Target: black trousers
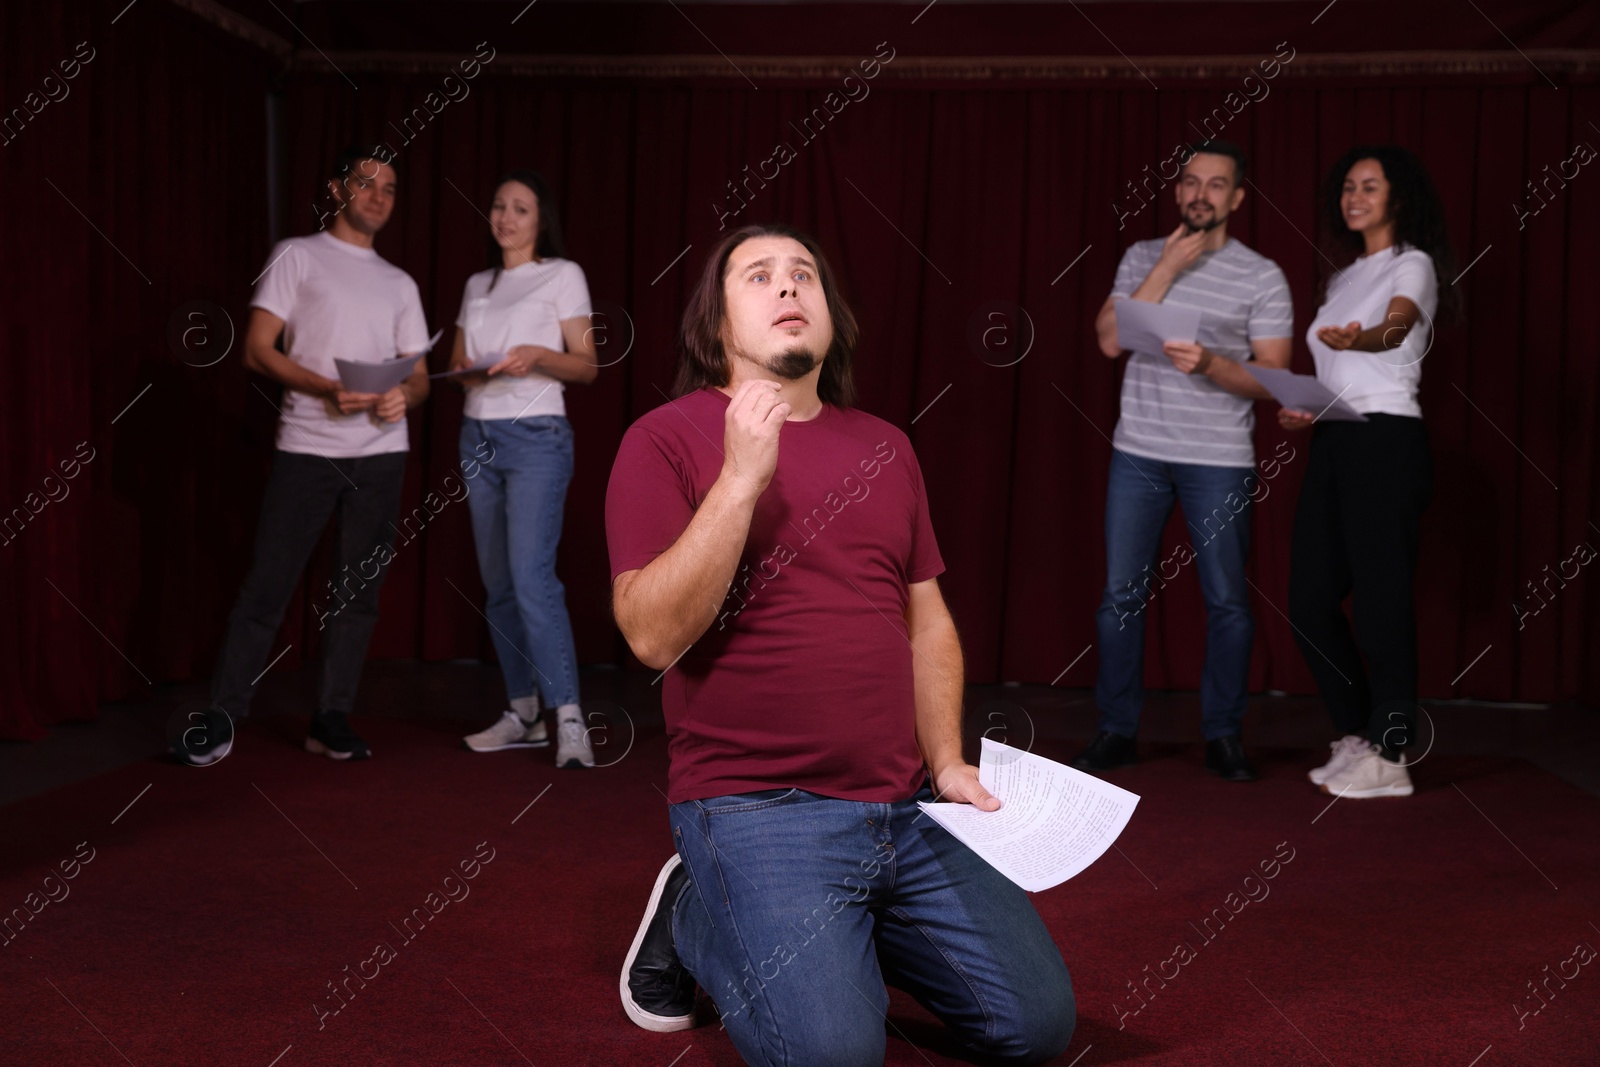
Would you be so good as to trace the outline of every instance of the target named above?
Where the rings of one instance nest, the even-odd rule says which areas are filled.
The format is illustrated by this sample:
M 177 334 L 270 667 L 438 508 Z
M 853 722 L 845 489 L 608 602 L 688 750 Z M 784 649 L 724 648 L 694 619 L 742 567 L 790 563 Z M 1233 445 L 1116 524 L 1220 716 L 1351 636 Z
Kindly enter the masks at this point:
M 402 452 L 339 459 L 277 451 L 260 511 L 252 564 L 231 613 L 226 634 L 212 680 L 211 700 L 236 718 L 246 714 L 261 674 L 278 651 L 272 647 L 281 619 L 329 518 L 337 513 L 337 554 L 333 588 L 312 594 L 323 637 L 318 708 L 350 712 L 377 615 L 378 596 L 391 556 L 407 454 Z
M 1293 528 L 1289 607 L 1295 635 L 1337 729 L 1397 750 L 1415 738 L 1417 663 L 1413 580 L 1418 556 L 1420 520 L 1432 491 L 1432 462 L 1425 428 L 1421 419 L 1373 413 L 1367 422 L 1321 422 L 1315 427 Z M 1341 605 L 1347 594 L 1352 599 L 1353 631 Z

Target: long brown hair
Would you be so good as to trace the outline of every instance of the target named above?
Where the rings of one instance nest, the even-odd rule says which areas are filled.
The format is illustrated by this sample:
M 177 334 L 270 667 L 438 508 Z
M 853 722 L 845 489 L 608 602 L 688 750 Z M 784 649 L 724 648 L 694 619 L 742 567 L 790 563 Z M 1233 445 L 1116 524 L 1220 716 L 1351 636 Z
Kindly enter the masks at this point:
M 513 169 L 500 178 L 494 187 L 495 192 L 509 182 L 518 182 L 529 188 L 535 195 L 539 218 L 539 225 L 533 253 L 539 260 L 566 257 L 564 235 L 554 201 L 547 184 L 539 173 L 525 169 Z M 493 291 L 503 268 L 504 252 L 495 237 L 491 226 L 487 239 L 486 265 L 494 271 L 488 290 Z
M 841 295 L 833 273 L 815 238 L 782 223 L 750 224 L 728 234 L 710 254 L 683 316 L 678 339 L 679 364 L 673 395 L 682 396 L 705 386 L 727 386 L 731 374 L 722 336 L 726 315 L 724 284 L 729 259 L 737 246 L 754 237 L 781 237 L 793 239 L 805 248 L 814 262 L 833 325 L 833 340 L 822 362 L 817 385 L 820 401 L 849 409 L 856 399 L 851 366 L 859 335 L 858 323 Z

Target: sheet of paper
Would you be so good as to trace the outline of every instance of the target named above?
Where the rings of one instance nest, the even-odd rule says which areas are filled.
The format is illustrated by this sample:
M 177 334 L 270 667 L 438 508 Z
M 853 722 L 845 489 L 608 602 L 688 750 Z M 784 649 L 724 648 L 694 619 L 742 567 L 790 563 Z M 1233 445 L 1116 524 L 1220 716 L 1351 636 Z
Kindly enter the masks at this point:
M 342 384 L 346 390 L 353 392 L 381 394 L 398 385 L 409 377 L 417 361 L 423 358 L 424 352 L 409 357 L 378 362 L 358 362 L 335 358 L 335 363 Z
M 1118 341 L 1121 349 L 1153 355 L 1161 355 L 1165 341 L 1195 342 L 1203 313 L 1198 310 L 1128 298 L 1114 302 Z
M 502 353 L 488 353 L 475 363 L 463 368 L 429 375 L 430 379 L 454 378 L 485 374 L 489 368 L 500 362 L 504 357 Z
M 1286 369 L 1261 367 L 1252 362 L 1247 362 L 1242 365 L 1259 380 L 1285 408 L 1308 411 L 1322 420 L 1345 421 L 1368 421 L 1366 417 L 1353 409 L 1312 375 L 1298 375 Z
M 1040 892 L 1066 881 L 1089 867 L 1113 844 L 1129 820 L 1140 797 L 1091 775 L 984 737 L 979 766 L 980 783 L 1003 802 L 997 812 L 985 812 L 965 803 L 921 803 L 923 811 L 1012 881 L 1030 892 Z

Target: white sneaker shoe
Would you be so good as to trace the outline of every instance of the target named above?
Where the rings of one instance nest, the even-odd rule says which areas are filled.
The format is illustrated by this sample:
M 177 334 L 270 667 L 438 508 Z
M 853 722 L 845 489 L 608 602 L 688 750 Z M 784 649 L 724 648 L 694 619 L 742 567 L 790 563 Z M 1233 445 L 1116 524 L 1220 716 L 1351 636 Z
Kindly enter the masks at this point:
M 1412 795 L 1413 785 L 1406 767 L 1406 756 L 1402 753 L 1400 763 L 1392 763 L 1382 757 L 1378 746 L 1370 745 L 1367 753 L 1357 758 L 1342 771 L 1326 779 L 1320 787 L 1323 793 L 1353 799 Z
M 1332 758 L 1324 765 L 1308 772 L 1308 778 L 1314 784 L 1320 786 L 1331 777 L 1342 772 L 1355 760 L 1366 754 L 1371 748 L 1371 743 L 1364 738 L 1354 735 L 1347 735 L 1330 744 Z
M 558 723 L 556 764 L 557 768 L 593 768 L 595 764 L 593 752 L 587 736 L 587 731 L 581 719 L 568 719 Z
M 549 743 L 547 729 L 542 719 L 532 724 L 526 723 L 512 711 L 506 710 L 495 723 L 485 730 L 465 737 L 462 744 L 470 750 L 477 752 L 490 752 L 508 749 L 546 747 Z

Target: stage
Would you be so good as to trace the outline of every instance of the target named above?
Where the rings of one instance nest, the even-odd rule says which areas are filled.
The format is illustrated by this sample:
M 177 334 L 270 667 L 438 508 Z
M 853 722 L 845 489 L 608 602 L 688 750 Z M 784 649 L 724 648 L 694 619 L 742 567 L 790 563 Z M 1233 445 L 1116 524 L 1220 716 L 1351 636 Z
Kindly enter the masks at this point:
M 97 724 L 59 726 L 49 741 L 0 749 L 10 800 L 0 813 L 9 852 L 0 899 L 32 916 L 7 928 L 0 978 L 13 1023 L 0 1042 L 6 1064 L 579 1064 L 736 1065 L 740 1058 L 715 1024 L 680 1034 L 651 1034 L 628 1023 L 617 1001 L 617 972 L 655 873 L 667 854 L 664 735 L 649 673 L 588 672 L 583 689 L 598 726 L 594 771 L 556 771 L 547 749 L 471 755 L 458 738 L 495 712 L 492 666 L 373 663 L 355 723 L 374 748 L 371 761 L 343 765 L 302 752 L 304 672 L 273 674 L 230 756 L 210 768 L 183 767 L 156 756 L 164 724 L 192 694 L 173 686 L 146 703 L 108 708 Z M 1597 716 L 1574 707 L 1523 711 L 1426 705 L 1437 732 L 1410 800 L 1332 801 L 1303 780 L 1326 738 L 1314 700 L 1254 697 L 1244 733 L 1264 780 L 1228 785 L 1202 773 L 1195 697 L 1152 693 L 1140 764 L 1111 777 L 1143 798 L 1119 844 L 1080 877 L 1034 898 L 1071 970 L 1078 1003 L 1078 1032 L 1060 1064 L 1589 1064 L 1600 1041 L 1593 975 L 1574 947 L 1599 945 L 1600 807 L 1592 772 L 1570 754 L 1593 746 Z M 968 690 L 968 729 L 1066 760 L 1092 732 L 1087 691 L 994 685 Z M 886 1021 L 891 1065 L 959 1063 L 934 1019 L 897 993 Z M 1509 737 L 1534 758 L 1501 754 Z

